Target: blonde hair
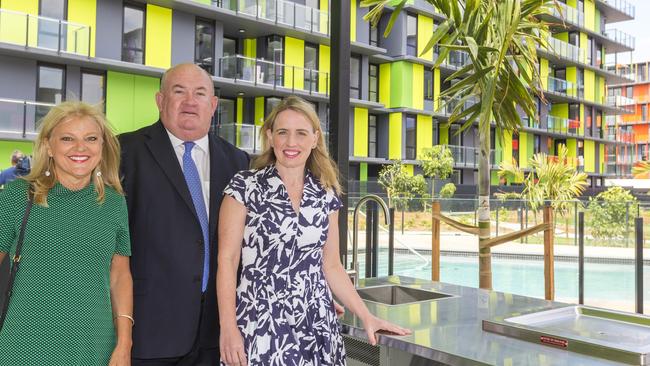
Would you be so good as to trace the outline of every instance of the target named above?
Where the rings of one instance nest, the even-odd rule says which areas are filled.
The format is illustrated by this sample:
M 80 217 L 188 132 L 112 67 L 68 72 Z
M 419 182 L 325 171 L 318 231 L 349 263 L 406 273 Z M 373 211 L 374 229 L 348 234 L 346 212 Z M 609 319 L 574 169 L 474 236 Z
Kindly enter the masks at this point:
M 274 124 L 279 114 L 286 110 L 292 110 L 305 116 L 312 126 L 314 132 L 319 134 L 316 148 L 312 150 L 306 162 L 306 166 L 312 173 L 318 179 L 325 189 L 332 189 L 337 195 L 342 193 L 341 186 L 338 179 L 338 171 L 334 162 L 329 155 L 325 141 L 323 132 L 321 128 L 320 121 L 312 105 L 301 98 L 294 96 L 289 96 L 283 100 L 273 109 L 264 122 L 260 133 L 262 142 L 262 154 L 255 159 L 253 163 L 253 168 L 258 169 L 274 164 L 276 161 L 276 157 L 268 139 L 266 131 L 273 131 Z
M 79 101 L 67 101 L 53 107 L 41 121 L 40 131 L 34 143 L 33 164 L 31 172 L 23 178 L 30 183 L 33 190 L 35 203 L 47 207 L 47 196 L 50 190 L 58 181 L 54 167 L 55 161 L 49 157 L 47 141 L 51 138 L 53 130 L 62 123 L 72 119 L 88 117 L 96 122 L 100 128 L 103 142 L 100 162 L 97 167 L 102 175 L 92 174 L 92 178 L 99 203 L 103 203 L 105 196 L 105 186 L 111 187 L 119 193 L 124 195 L 119 176 L 120 152 L 119 143 L 103 113 L 95 107 Z M 49 170 L 50 176 L 44 175 Z

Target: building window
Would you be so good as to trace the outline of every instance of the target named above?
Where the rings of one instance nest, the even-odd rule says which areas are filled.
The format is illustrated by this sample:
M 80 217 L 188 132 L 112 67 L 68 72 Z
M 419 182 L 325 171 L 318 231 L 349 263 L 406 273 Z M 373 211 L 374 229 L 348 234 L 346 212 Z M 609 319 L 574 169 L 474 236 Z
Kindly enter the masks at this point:
M 406 115 L 405 122 L 405 159 L 412 160 L 416 160 L 416 117 L 412 115 Z
M 376 27 L 373 27 L 369 22 L 369 29 L 370 45 L 378 47 L 379 31 L 379 25 L 378 23 Z
M 318 81 L 319 77 L 318 70 L 318 45 L 315 44 L 305 43 L 304 52 L 304 85 L 305 89 L 314 92 L 318 91 Z
M 417 17 L 413 15 L 408 14 L 407 17 L 407 55 L 413 56 L 417 56 Z
M 425 68 L 424 73 L 424 100 L 429 101 L 433 101 L 434 97 L 434 93 L 433 90 L 434 88 L 433 71 Z
M 587 44 L 587 49 L 586 60 L 587 64 L 591 65 L 592 63 L 593 44 L 594 42 L 592 38 L 590 37 L 588 37 Z
M 215 48 L 214 44 L 215 40 L 215 26 L 213 21 L 197 18 L 195 25 L 195 48 L 194 63 L 196 64 L 205 70 L 210 74 L 214 74 L 214 60 Z
M 237 41 L 238 40 L 224 37 L 223 40 L 223 58 L 219 60 L 219 75 L 223 77 L 230 78 L 235 78 L 237 75 L 237 61 L 236 57 L 237 53 Z
M 636 82 L 643 82 L 648 80 L 648 78 L 646 74 L 647 68 L 647 64 L 639 64 L 637 67 L 637 75 Z
M 626 88 L 626 92 L 625 97 L 629 98 L 633 98 L 634 97 L 633 90 L 634 90 L 633 86 L 627 86 Z
M 232 38 L 224 37 L 223 40 L 223 56 L 225 57 L 229 56 L 233 56 L 237 54 L 237 40 Z
M 284 38 L 277 35 L 274 35 L 266 37 L 266 48 L 264 58 L 276 64 L 274 65 L 270 63 L 265 63 L 261 65 L 261 70 L 256 71 L 259 73 L 261 72 L 264 76 L 262 78 L 265 83 L 269 83 L 275 85 L 283 85 L 283 68 L 282 64 L 284 63 Z
M 578 98 L 584 98 L 584 70 L 579 68 L 577 70 L 577 76 L 578 94 Z
M 267 97 L 265 103 L 265 116 L 268 116 L 273 109 L 274 108 L 281 102 L 281 98 L 275 97 Z
M 54 19 L 61 20 L 66 20 L 67 8 L 67 0 L 41 0 L 39 3 L 40 7 L 39 12 L 40 16 L 53 19 L 45 19 L 39 17 L 38 24 L 38 39 L 37 43 L 39 48 L 40 47 L 57 50 L 66 50 L 67 32 L 67 27 Z
M 374 102 L 378 102 L 378 92 L 379 82 L 378 84 L 379 76 L 379 66 L 375 64 L 369 64 L 369 100 Z
M 374 115 L 369 115 L 368 124 L 368 157 L 377 157 L 377 117 Z
M 512 138 L 512 157 L 513 161 L 517 162 L 518 165 L 519 161 L 519 136 L 517 133 L 513 133 Z
M 65 98 L 65 70 L 62 66 L 46 65 L 38 65 L 37 88 L 36 98 L 38 102 L 54 104 L 60 104 Z M 36 106 L 36 121 L 40 120 L 49 111 L 50 107 L 44 106 Z
M 218 119 L 217 123 L 220 125 L 236 123 L 236 100 L 234 99 L 220 98 L 218 106 L 219 106 L 218 111 Z
M 585 106 L 585 112 L 584 110 L 585 120 L 585 127 L 584 132 L 585 136 L 591 136 L 592 134 L 593 120 L 593 116 L 592 118 L 593 111 L 591 107 L 587 106 Z
M 105 98 L 105 79 L 106 81 L 105 73 L 101 72 L 86 71 L 82 71 L 81 78 L 81 101 L 94 105 L 98 105 L 104 102 Z M 105 105 L 103 107 L 105 111 Z
M 561 126 L 568 129 L 568 132 L 573 133 L 577 133 L 580 125 L 580 105 L 573 103 L 569 105 L 569 121 L 567 122 L 567 126 Z
M 361 81 L 361 57 L 358 55 L 352 55 L 350 59 L 350 98 L 360 99 L 361 93 L 361 87 L 360 89 Z
M 541 152 L 541 136 L 539 135 L 534 135 L 534 146 L 533 151 L 535 154 Z
M 125 4 L 123 14 L 124 17 L 122 41 L 122 61 L 143 64 L 144 62 L 144 34 L 145 28 L 144 24 L 145 20 L 145 13 L 144 8 L 137 5 Z
M 647 121 L 648 119 L 648 104 L 644 104 L 642 105 L 641 106 L 641 115 L 642 121 Z

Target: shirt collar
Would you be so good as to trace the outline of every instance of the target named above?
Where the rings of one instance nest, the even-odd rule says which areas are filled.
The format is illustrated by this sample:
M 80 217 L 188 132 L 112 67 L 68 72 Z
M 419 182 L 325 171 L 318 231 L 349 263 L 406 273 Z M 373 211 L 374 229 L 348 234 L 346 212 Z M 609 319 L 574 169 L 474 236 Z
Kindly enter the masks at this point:
M 208 153 L 209 151 L 209 139 L 207 135 L 197 140 L 193 141 L 202 151 Z M 168 130 L 166 129 L 167 133 L 174 148 L 175 149 L 180 146 L 182 146 L 185 141 L 184 141 L 180 139 L 174 135 Z

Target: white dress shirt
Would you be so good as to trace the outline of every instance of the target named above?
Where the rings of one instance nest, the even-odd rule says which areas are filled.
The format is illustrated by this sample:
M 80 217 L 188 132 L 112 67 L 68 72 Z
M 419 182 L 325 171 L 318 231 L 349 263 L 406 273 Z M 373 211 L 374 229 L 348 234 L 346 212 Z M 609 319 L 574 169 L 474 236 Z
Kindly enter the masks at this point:
M 200 139 L 192 142 L 196 144 L 195 145 L 192 150 L 192 158 L 197 168 L 202 184 L 202 192 L 208 217 L 208 219 L 210 214 L 209 205 L 210 182 L 209 145 L 209 140 L 207 135 Z M 184 141 L 175 136 L 167 130 L 168 134 L 181 168 L 183 170 L 183 157 L 185 150 Z

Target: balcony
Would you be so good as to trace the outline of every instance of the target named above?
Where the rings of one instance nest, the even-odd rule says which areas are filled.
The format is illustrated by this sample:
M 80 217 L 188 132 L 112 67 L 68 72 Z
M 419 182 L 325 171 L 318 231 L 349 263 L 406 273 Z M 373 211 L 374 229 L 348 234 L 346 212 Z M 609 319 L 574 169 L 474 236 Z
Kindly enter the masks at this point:
M 329 74 L 325 72 L 272 62 L 266 60 L 250 58 L 238 55 L 234 56 L 229 56 L 219 59 L 218 72 L 218 76 L 229 79 L 233 79 L 236 82 L 242 81 L 256 85 L 261 85 L 271 87 L 275 89 L 281 88 L 293 91 L 302 91 L 310 94 L 321 94 L 325 96 L 329 96 Z
M 54 51 L 58 53 L 66 53 L 90 57 L 91 39 L 91 31 L 89 26 L 74 23 L 61 20 L 42 17 L 4 9 L 0 9 L 0 42 L 12 44 L 20 46 L 36 48 Z
M 459 103 L 460 99 L 456 98 L 445 97 L 441 97 L 439 100 L 438 107 L 435 111 L 436 114 L 448 117 L 452 114 L 454 109 Z M 464 102 L 463 110 L 467 109 L 479 102 L 478 97 L 474 97 Z
M 451 151 L 454 161 L 454 165 L 457 167 L 474 168 L 478 168 L 479 162 L 480 149 L 476 147 L 472 147 L 452 145 L 445 145 Z M 498 165 L 501 161 L 501 151 L 490 150 L 490 165 L 494 167 Z
M 578 135 L 581 125 L 581 121 L 549 115 L 547 117 L 547 126 L 546 131 L 559 134 Z
M 548 37 L 549 46 L 548 51 L 553 54 L 561 58 L 567 59 L 577 63 L 587 64 L 586 52 L 578 47 L 553 37 Z
M 603 36 L 613 43 L 611 44 L 605 45 L 607 53 L 611 53 L 620 52 L 630 51 L 634 50 L 635 46 L 635 39 L 634 37 L 619 30 L 615 29 L 609 29 L 602 32 Z
M 265 20 L 303 31 L 325 35 L 329 35 L 330 31 L 330 20 L 328 12 L 317 9 L 285 0 L 221 0 L 213 2 L 217 7 L 233 11 L 238 15 L 242 15 Z
M 625 109 L 632 113 L 634 112 L 634 107 L 636 103 L 634 99 L 619 95 L 608 95 L 606 101 L 606 105 L 612 107 Z
M 581 28 L 585 27 L 584 26 L 584 13 L 579 11 L 575 8 L 568 6 L 563 3 L 557 2 L 559 9 L 554 6 L 552 7 L 551 14 L 552 16 L 565 22 Z
M 602 15 L 606 17 L 608 23 L 618 22 L 620 21 L 631 20 L 635 18 L 635 7 L 625 0 L 597 0 L 596 3 L 599 8 L 600 8 Z
M 245 151 L 250 154 L 259 154 L 262 150 L 261 138 L 260 137 L 261 126 L 249 124 L 228 123 L 230 124 L 221 124 L 216 126 L 214 132 L 221 137 L 235 146 Z
M 569 97 L 578 98 L 578 89 L 574 83 L 561 79 L 549 76 L 547 82 L 547 86 L 546 91 L 557 94 Z
M 37 136 L 38 121 L 55 105 L 53 104 L 30 101 L 0 98 L 0 138 L 33 140 Z

